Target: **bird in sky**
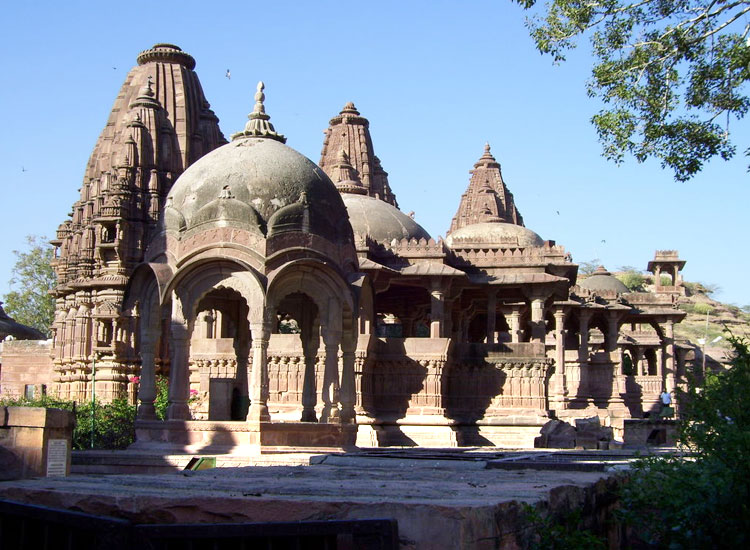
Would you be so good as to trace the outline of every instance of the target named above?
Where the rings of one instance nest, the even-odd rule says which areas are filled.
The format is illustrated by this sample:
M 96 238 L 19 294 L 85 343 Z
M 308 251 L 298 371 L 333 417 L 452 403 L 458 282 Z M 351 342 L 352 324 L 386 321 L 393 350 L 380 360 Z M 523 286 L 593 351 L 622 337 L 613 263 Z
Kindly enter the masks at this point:
M 231 79 L 231 74 L 229 69 L 227 69 L 225 75 L 227 79 Z
M 22 166 L 22 172 L 27 172 L 28 170 L 24 168 L 26 167 Z
M 560 214 L 559 210 L 556 211 L 557 215 L 561 215 Z
M 601 240 L 601 243 L 606 244 L 606 240 Z

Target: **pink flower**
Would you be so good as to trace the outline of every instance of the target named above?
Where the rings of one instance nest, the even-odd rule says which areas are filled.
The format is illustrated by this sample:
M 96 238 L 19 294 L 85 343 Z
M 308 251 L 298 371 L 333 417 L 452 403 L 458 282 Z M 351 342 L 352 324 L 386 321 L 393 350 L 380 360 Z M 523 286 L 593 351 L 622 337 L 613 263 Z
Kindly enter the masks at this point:
M 197 396 L 198 394 L 198 390 L 192 389 L 190 389 L 190 396 L 193 397 Z
M 140 382 L 140 377 L 138 376 L 130 376 L 129 379 L 130 382 L 134 384 L 139 384 Z

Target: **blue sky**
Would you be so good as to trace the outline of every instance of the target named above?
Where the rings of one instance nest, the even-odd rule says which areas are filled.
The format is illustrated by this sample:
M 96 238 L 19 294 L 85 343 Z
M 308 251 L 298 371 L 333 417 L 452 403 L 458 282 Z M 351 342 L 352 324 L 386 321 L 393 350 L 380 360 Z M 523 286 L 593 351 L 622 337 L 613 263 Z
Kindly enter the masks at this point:
M 243 127 L 258 79 L 266 83 L 266 107 L 278 131 L 288 136 L 288 144 L 318 162 L 327 121 L 351 100 L 370 121 L 375 148 L 403 211 L 416 211 L 416 219 L 435 237 L 445 234 L 470 177 L 468 173 L 489 141 L 528 228 L 565 246 L 578 263 L 598 258 L 611 270 L 627 264 L 644 270 L 655 249 L 677 249 L 686 261 L 685 279 L 720 285 L 719 299 L 743 305 L 750 303 L 746 282 L 750 264 L 745 252 L 750 194 L 746 157 L 712 163 L 692 182 L 678 183 L 654 161 L 640 164 L 629 158 L 621 167 L 605 161 L 589 120 L 599 105 L 586 96 L 585 83 L 591 70 L 585 46 L 558 67 L 536 51 L 524 25 L 524 12 L 508 0 L 453 2 L 442 1 L 314 2 L 135 2 L 122 3 L 74 2 L 9 3 L 4 7 L 0 30 L 1 101 L 5 129 L 0 135 L 0 294 L 7 292 L 14 249 L 23 248 L 27 234 L 52 236 L 75 200 L 89 156 L 124 79 L 139 52 L 160 41 L 177 44 L 196 58 L 196 70 L 226 136 Z M 731 125 L 741 151 L 748 146 L 748 125 L 742 120 Z

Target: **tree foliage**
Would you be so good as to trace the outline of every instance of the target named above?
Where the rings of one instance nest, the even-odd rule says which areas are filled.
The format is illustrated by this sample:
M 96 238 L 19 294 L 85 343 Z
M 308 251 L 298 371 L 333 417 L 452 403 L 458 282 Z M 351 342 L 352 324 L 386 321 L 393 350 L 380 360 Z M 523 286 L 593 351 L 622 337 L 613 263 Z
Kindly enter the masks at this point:
M 678 398 L 682 408 L 679 441 L 690 454 L 686 456 L 654 457 L 638 462 L 622 492 L 621 516 L 634 527 L 636 534 L 653 548 L 742 548 L 750 545 L 750 351 L 746 340 L 728 337 L 736 353 L 730 369 L 716 374 L 709 373 L 703 385 L 691 383 L 688 392 Z
M 50 264 L 53 258 L 53 248 L 47 243 L 45 237 L 27 236 L 27 243 L 28 249 L 24 251 L 14 251 L 16 262 L 12 270 L 12 277 L 10 281 L 11 290 L 3 296 L 4 308 L 7 314 L 19 323 L 33 327 L 48 335 L 54 318 L 55 303 L 53 298 L 48 292 L 54 288 L 56 281 L 55 273 Z
M 616 276 L 631 292 L 642 292 L 645 290 L 645 286 L 646 279 L 644 275 L 635 269 L 630 269 Z
M 660 159 L 663 167 L 672 169 L 677 180 L 685 182 L 701 170 L 705 162 L 717 156 L 726 160 L 735 155 L 736 149 L 730 138 L 730 122 L 743 118 L 750 105 L 750 101 L 745 92 L 745 85 L 750 77 L 750 45 L 748 41 L 750 0 L 550 0 L 544 8 L 534 8 L 538 0 L 514 0 L 528 10 L 535 10 L 528 22 L 531 35 L 541 53 L 551 55 L 556 62 L 564 62 L 566 52 L 575 47 L 582 36 L 589 36 L 595 60 L 588 86 L 588 95 L 599 98 L 606 106 L 592 118 L 606 158 L 621 163 L 626 154 L 633 155 L 640 163 L 651 157 Z

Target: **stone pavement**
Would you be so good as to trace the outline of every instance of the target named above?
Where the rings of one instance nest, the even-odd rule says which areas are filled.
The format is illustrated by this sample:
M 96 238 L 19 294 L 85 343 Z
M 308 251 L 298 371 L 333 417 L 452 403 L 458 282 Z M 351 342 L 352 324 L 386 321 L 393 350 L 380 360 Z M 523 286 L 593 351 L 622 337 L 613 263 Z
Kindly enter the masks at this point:
M 615 483 L 612 472 L 553 469 L 525 469 L 509 470 L 492 467 L 492 461 L 513 458 L 517 461 L 535 453 L 465 453 L 465 459 L 455 452 L 407 453 L 378 456 L 376 452 L 347 455 L 310 455 L 311 466 L 230 467 L 159 475 L 74 475 L 67 478 L 50 478 L 0 483 L 0 498 L 125 518 L 140 523 L 220 523 L 393 518 L 397 519 L 402 548 L 466 548 L 519 548 L 525 533 L 520 503 L 546 503 L 553 509 L 564 507 L 581 508 L 594 516 L 605 517 L 612 503 L 611 490 Z M 622 463 L 622 457 L 614 456 L 615 462 Z

